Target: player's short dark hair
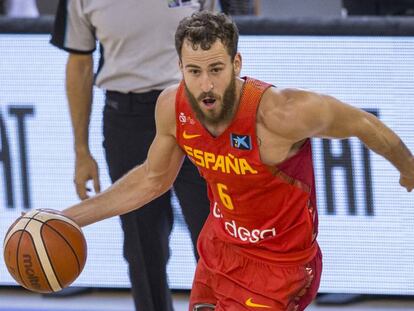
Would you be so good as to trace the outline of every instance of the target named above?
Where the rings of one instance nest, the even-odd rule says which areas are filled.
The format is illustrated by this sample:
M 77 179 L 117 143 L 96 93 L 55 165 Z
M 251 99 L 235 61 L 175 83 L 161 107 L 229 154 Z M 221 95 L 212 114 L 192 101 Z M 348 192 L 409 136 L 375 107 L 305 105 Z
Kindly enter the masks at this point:
M 185 39 L 187 39 L 192 45 L 194 49 L 199 47 L 204 50 L 210 49 L 213 44 L 219 39 L 226 48 L 233 61 L 237 52 L 238 40 L 239 35 L 237 27 L 230 17 L 222 13 L 207 11 L 195 12 L 190 16 L 183 19 L 180 23 L 176 31 L 175 38 L 175 44 L 178 55 L 181 60 L 182 46 Z

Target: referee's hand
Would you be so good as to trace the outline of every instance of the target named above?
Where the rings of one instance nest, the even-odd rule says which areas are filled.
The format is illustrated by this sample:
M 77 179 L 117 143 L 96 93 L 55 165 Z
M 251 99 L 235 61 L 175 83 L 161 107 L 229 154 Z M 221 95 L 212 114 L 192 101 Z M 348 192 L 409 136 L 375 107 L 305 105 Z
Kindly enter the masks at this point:
M 78 197 L 82 200 L 89 198 L 89 194 L 91 191 L 91 189 L 87 187 L 88 181 L 92 180 L 95 193 L 99 193 L 100 191 L 99 169 L 96 160 L 91 156 L 90 152 L 86 154 L 79 154 L 76 156 L 75 169 L 75 174 L 74 181 Z

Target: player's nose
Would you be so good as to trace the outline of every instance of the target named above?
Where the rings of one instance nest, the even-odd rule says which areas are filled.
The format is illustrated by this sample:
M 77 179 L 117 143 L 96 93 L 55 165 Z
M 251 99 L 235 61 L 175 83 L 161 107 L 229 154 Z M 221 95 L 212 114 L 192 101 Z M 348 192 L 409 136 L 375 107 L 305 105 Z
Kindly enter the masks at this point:
M 201 89 L 205 94 L 213 89 L 213 83 L 208 74 L 204 74 L 201 78 Z

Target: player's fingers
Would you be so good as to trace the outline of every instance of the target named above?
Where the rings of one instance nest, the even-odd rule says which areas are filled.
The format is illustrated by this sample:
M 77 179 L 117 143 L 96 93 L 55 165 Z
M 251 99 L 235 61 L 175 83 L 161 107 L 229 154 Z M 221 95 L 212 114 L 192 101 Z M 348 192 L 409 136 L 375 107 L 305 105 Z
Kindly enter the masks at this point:
M 403 185 L 409 193 L 410 192 L 414 189 L 414 186 L 405 184 L 406 185 Z
M 79 182 L 75 181 L 75 185 L 77 194 L 80 199 L 83 200 L 87 199 L 89 196 L 87 194 L 87 188 L 85 187 L 85 183 L 81 182 Z
M 414 185 L 412 179 L 408 178 L 405 176 L 401 176 L 400 179 L 400 185 L 405 188 L 406 188 L 407 191 L 410 192 L 414 189 Z
M 100 184 L 99 175 L 97 174 L 95 174 L 94 178 L 93 176 L 93 181 L 95 193 L 99 193 L 100 191 Z

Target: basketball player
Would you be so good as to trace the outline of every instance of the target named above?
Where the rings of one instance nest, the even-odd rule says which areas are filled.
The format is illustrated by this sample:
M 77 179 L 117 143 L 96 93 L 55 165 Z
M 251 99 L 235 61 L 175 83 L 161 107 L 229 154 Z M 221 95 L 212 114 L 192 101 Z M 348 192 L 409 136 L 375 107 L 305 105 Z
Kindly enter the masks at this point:
M 209 217 L 199 237 L 198 248 L 200 254 L 190 300 L 190 310 L 218 310 L 233 311 L 262 309 L 277 310 L 304 310 L 316 295 L 319 286 L 322 266 L 321 253 L 316 239 L 318 225 L 310 137 L 339 138 L 358 137 L 365 145 L 391 162 L 400 172 L 400 184 L 410 192 L 414 187 L 414 157 L 398 136 L 373 115 L 348 105 L 330 96 L 296 89 L 279 89 L 261 81 L 246 77 L 239 78 L 243 60 L 237 51 L 238 31 L 234 23 L 224 14 L 200 12 L 182 20 L 176 32 L 176 46 L 183 79 L 180 84 L 166 89 L 158 99 L 156 110 L 157 133 L 144 163 L 131 171 L 105 192 L 65 210 L 65 214 L 82 226 L 119 214 L 125 213 L 140 207 L 168 190 L 176 177 L 185 154 L 192 160 L 208 183 L 211 208 Z

